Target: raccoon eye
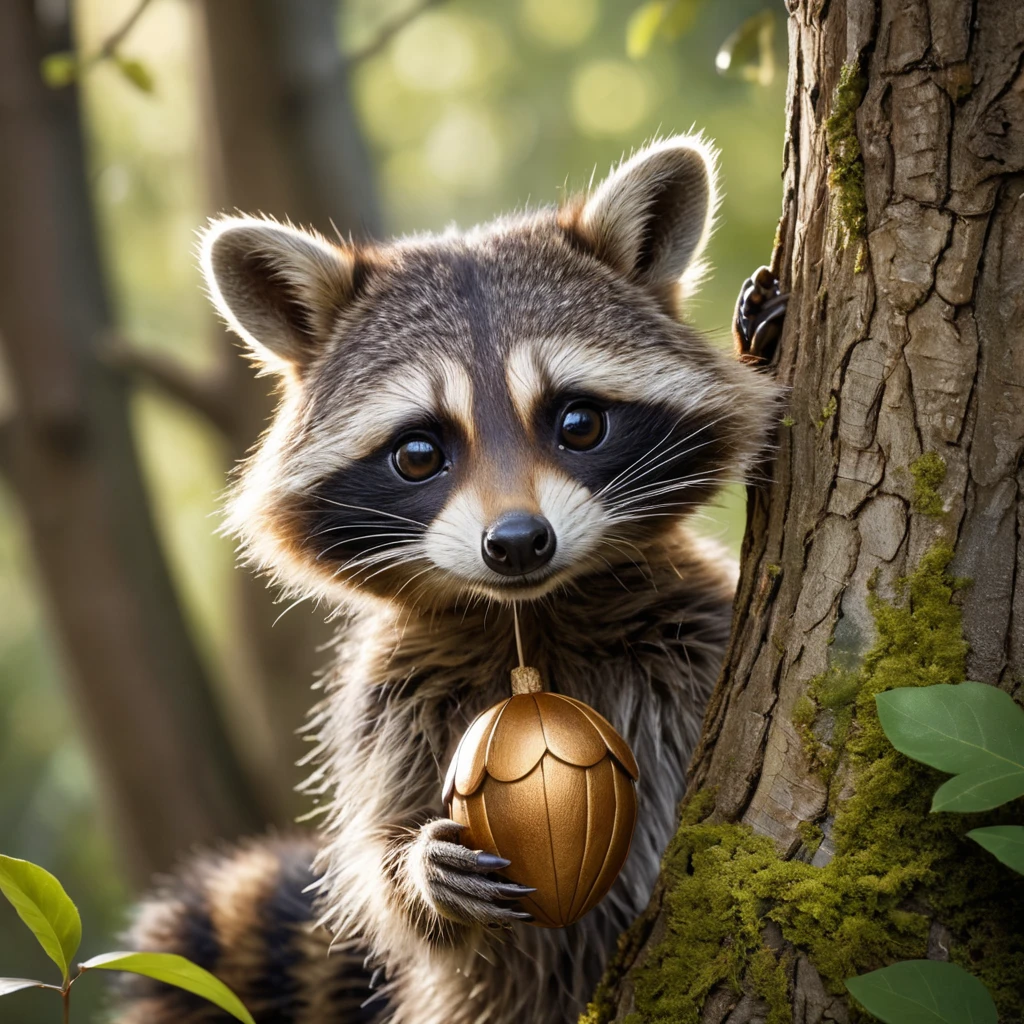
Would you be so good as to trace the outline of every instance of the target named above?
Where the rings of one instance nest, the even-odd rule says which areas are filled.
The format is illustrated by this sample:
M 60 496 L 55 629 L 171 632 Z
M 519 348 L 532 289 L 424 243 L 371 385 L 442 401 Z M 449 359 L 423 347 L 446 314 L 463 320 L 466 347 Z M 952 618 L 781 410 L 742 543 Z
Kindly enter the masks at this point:
M 393 454 L 393 462 L 400 475 L 409 481 L 420 482 L 432 477 L 443 467 L 444 461 L 443 453 L 437 444 L 427 437 L 414 437 L 406 440 L 395 448 Z
M 606 421 L 604 413 L 590 405 L 576 404 L 571 406 L 563 413 L 560 428 L 560 438 L 562 446 L 578 451 L 588 450 L 597 446 L 604 437 L 606 430 Z

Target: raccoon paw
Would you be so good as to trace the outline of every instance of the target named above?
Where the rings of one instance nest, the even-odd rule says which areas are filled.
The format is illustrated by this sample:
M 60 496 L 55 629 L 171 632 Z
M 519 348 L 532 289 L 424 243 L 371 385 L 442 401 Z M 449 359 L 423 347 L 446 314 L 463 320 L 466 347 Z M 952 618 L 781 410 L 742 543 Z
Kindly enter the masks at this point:
M 789 296 L 780 292 L 779 283 L 768 267 L 761 266 L 741 287 L 734 316 L 733 329 L 740 358 L 748 362 L 756 364 L 770 362 L 782 331 Z
M 534 889 L 489 876 L 492 872 L 509 866 L 509 861 L 485 852 L 470 850 L 457 841 L 464 826 L 448 819 L 435 819 L 422 826 L 409 851 L 409 867 L 420 894 L 439 916 L 464 924 L 478 924 L 494 927 L 509 925 L 516 920 L 531 921 L 533 916 L 514 907 L 512 902 L 532 893 Z

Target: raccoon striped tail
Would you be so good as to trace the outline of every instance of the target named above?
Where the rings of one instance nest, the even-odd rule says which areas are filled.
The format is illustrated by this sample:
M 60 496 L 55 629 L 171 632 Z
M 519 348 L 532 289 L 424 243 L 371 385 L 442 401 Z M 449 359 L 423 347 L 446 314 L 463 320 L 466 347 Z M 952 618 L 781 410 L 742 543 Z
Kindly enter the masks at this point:
M 317 927 L 312 895 L 305 891 L 315 879 L 311 868 L 316 846 L 308 839 L 261 839 L 218 853 L 199 856 L 162 884 L 139 905 L 129 937 L 133 950 L 179 953 L 215 974 L 241 998 L 258 1024 L 366 1024 L 380 1017 L 384 1000 L 367 1001 L 373 995 L 362 949 L 332 940 L 324 928 Z M 210 1003 L 177 989 L 136 976 L 130 976 L 118 993 L 116 1024 L 229 1024 L 233 1019 Z

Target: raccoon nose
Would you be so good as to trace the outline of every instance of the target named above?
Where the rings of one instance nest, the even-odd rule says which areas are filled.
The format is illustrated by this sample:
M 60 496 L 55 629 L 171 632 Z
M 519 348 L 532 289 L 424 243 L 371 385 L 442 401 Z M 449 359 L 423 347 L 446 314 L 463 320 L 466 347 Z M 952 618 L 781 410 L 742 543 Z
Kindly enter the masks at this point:
M 502 517 L 487 530 L 483 537 L 482 550 L 484 561 L 494 571 L 507 576 L 520 576 L 539 569 L 551 559 L 555 551 L 556 539 L 550 523 L 543 516 L 521 512 L 512 512 Z

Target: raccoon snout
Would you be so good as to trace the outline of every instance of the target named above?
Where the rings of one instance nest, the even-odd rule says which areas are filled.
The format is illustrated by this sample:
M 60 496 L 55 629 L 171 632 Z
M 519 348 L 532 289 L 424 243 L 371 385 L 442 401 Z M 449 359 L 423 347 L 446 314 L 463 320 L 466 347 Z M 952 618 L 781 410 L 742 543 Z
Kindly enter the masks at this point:
M 502 517 L 485 532 L 482 543 L 482 552 L 485 563 L 494 571 L 505 576 L 521 576 L 537 570 L 551 560 L 556 548 L 556 537 L 550 522 L 542 516 L 523 512 L 511 512 Z

